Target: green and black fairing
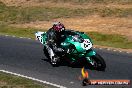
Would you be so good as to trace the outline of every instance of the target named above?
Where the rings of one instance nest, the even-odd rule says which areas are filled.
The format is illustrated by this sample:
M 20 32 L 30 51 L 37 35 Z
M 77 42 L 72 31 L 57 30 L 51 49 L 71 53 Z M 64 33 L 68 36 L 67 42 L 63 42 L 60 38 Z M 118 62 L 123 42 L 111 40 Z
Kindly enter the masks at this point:
M 73 35 L 66 35 L 66 37 L 65 41 L 61 43 L 61 47 L 65 49 L 69 49 L 69 52 L 66 56 L 69 58 L 71 58 L 71 60 L 75 61 L 83 57 L 90 57 L 96 54 L 96 52 L 91 49 L 92 47 L 92 42 L 89 36 L 82 32 L 75 32 L 75 34 Z M 87 45 L 84 44 L 84 42 L 87 42 Z M 86 47 L 83 47 L 84 46 Z
M 67 51 L 67 53 L 66 51 L 62 58 L 65 57 L 70 61 L 73 62 L 77 62 L 78 60 L 82 60 L 84 59 L 89 63 L 95 67 L 96 69 L 105 70 L 106 66 L 105 62 L 101 56 L 95 52 L 92 48 L 93 44 L 91 38 L 86 34 L 82 32 L 74 31 L 67 31 L 63 34 L 62 43 L 61 41 L 60 47 Z M 45 32 L 41 33 L 43 32 L 39 32 L 35 34 L 37 36 L 35 37 L 39 39 L 37 40 L 42 40 L 40 42 L 42 43 L 44 47 L 47 46 L 48 46 L 47 41 L 50 41 L 47 38 L 47 33 Z M 41 35 L 40 39 L 38 37 Z

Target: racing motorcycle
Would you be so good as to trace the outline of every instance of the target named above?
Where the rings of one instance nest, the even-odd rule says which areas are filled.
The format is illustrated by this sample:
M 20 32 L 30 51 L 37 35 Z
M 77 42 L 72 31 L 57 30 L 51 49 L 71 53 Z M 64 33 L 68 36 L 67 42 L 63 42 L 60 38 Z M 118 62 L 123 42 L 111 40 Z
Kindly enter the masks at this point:
M 66 52 L 60 53 L 57 55 L 56 54 L 50 45 L 48 45 L 48 42 L 51 40 L 47 40 L 47 32 L 41 32 L 39 31 L 35 33 L 36 37 L 36 39 L 40 41 L 43 45 L 44 47 L 43 51 L 44 51 L 45 56 L 47 56 L 52 66 L 58 66 L 60 64 L 61 60 L 65 58 L 67 60 L 71 63 L 78 63 L 82 61 L 84 61 L 86 66 L 87 65 L 88 65 L 97 70 L 104 71 L 106 67 L 106 64 L 103 58 L 96 52 L 92 49 L 93 44 L 91 39 L 88 35 L 83 32 L 75 31 L 75 34 L 74 35 L 70 35 L 66 34 L 63 36 L 65 36 L 65 40 L 64 38 L 60 45 L 65 51 L 66 49 Z

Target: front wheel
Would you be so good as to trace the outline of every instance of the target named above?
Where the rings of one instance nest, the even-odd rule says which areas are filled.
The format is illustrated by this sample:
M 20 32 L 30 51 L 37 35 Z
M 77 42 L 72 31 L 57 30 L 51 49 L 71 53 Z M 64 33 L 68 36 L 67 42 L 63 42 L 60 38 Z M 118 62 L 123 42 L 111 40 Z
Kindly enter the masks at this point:
M 95 55 L 90 58 L 92 59 L 94 63 L 93 67 L 97 70 L 101 71 L 105 71 L 106 65 L 106 64 L 103 58 L 98 54 Z

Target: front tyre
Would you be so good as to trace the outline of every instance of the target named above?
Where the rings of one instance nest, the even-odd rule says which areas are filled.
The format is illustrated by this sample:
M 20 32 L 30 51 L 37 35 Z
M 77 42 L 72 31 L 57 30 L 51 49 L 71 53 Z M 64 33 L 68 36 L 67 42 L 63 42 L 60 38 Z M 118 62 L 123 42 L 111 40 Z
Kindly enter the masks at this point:
M 94 64 L 94 68 L 97 70 L 101 71 L 105 71 L 106 65 L 105 61 L 104 60 L 100 55 L 96 53 L 96 55 L 92 56 L 92 58 L 95 63 Z

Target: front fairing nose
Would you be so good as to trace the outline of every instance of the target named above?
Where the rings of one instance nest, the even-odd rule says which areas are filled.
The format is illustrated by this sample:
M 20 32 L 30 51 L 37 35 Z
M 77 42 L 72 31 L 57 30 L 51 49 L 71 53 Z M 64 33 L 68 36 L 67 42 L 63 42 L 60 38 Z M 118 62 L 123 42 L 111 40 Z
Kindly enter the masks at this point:
M 84 39 L 83 43 L 81 43 L 81 47 L 85 50 L 88 50 L 92 48 L 92 44 L 90 40 L 88 39 Z

